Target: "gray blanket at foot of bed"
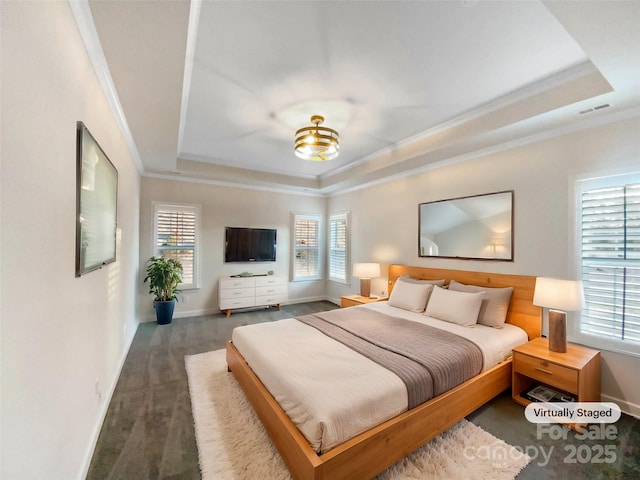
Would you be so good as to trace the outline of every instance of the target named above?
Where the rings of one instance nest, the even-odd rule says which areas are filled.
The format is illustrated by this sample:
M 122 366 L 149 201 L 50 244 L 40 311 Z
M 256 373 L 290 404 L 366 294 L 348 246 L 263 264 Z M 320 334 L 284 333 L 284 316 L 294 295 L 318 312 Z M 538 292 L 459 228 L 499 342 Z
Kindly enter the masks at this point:
M 391 316 L 365 308 L 352 307 L 298 317 L 297 320 L 313 327 L 379 364 L 398 375 L 406 385 L 410 409 L 466 381 L 482 371 L 483 357 L 480 348 L 469 340 L 447 331 L 419 323 Z

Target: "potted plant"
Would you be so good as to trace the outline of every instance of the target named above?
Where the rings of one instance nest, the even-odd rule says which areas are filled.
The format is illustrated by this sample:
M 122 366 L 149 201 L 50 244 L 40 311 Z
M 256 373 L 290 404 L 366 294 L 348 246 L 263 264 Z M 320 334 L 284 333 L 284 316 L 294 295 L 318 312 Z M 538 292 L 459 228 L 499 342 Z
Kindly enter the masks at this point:
M 154 256 L 147 261 L 145 283 L 149 281 L 149 293 L 154 294 L 154 306 L 156 313 L 157 323 L 162 325 L 171 323 L 176 299 L 179 292 L 177 288 L 182 281 L 181 276 L 183 268 L 180 262 L 174 259 Z

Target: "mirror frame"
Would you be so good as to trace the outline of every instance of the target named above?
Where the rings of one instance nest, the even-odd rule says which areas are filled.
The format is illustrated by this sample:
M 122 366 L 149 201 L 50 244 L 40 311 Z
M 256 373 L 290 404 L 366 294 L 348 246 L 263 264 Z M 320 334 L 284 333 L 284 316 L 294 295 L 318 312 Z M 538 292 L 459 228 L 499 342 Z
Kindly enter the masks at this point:
M 509 262 L 514 262 L 514 190 L 501 191 L 483 194 L 466 196 L 427 202 L 421 203 L 418 206 L 418 257 L 423 258 L 448 258 L 466 260 L 496 261 Z M 501 195 L 503 194 L 510 194 L 510 249 L 508 257 L 497 258 L 493 257 L 454 256 L 448 255 L 427 255 L 422 253 L 421 244 L 422 220 L 422 215 L 423 207 L 427 205 L 440 204 L 447 202 L 453 202 L 463 200 L 490 196 L 493 195 Z

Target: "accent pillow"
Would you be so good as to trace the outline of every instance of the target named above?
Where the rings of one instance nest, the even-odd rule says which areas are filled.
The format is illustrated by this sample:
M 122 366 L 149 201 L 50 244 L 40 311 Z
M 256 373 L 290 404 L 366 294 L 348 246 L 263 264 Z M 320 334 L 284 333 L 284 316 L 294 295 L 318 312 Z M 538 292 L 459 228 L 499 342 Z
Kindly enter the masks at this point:
M 414 278 L 408 275 L 398 277 L 397 281 L 402 281 L 407 283 L 420 284 L 430 284 L 439 286 L 443 287 L 445 283 L 445 279 L 437 280 L 427 280 Z
M 513 287 L 493 288 L 462 284 L 452 280 L 449 285 L 449 289 L 455 291 L 474 293 L 479 292 L 484 292 L 484 295 L 478 318 L 478 324 L 480 324 L 496 328 L 502 328 L 505 322 L 513 290 Z
M 405 282 L 396 282 L 389 299 L 388 304 L 395 307 L 419 313 L 424 311 L 431 292 L 434 286 L 429 284 L 417 284 Z
M 474 326 L 477 322 L 479 313 L 482 303 L 484 292 L 470 293 L 455 291 L 434 286 L 433 290 L 426 308 L 425 315 L 438 319 L 464 326 Z

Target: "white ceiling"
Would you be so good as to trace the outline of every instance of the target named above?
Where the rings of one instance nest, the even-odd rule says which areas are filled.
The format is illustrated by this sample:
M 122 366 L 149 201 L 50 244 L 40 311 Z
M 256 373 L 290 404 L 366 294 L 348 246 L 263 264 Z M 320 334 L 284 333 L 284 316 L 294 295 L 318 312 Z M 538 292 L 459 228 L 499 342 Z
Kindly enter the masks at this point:
M 121 1 L 89 1 L 93 21 L 113 85 L 143 174 L 189 180 L 329 194 L 445 162 L 467 158 L 475 152 L 499 149 L 532 136 L 551 135 L 560 129 L 581 128 L 621 116 L 638 114 L 640 95 L 640 1 L 553 2 L 465 0 L 429 1 Z M 293 155 L 293 135 L 314 113 L 326 116 L 325 125 L 340 131 L 340 157 L 329 162 L 306 162 Z M 583 115 L 577 112 L 609 103 L 610 107 Z

